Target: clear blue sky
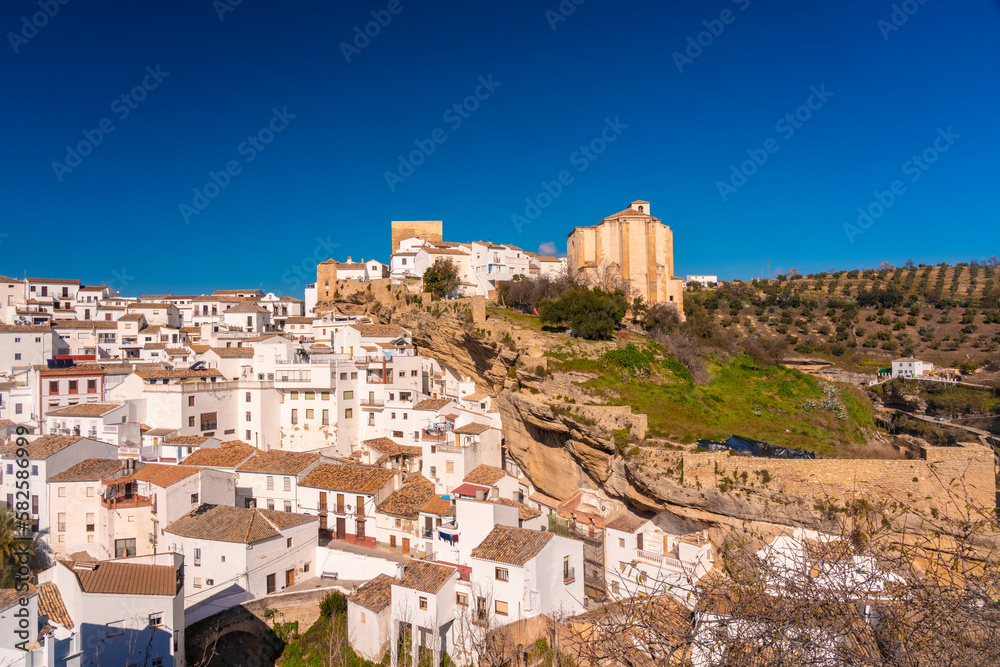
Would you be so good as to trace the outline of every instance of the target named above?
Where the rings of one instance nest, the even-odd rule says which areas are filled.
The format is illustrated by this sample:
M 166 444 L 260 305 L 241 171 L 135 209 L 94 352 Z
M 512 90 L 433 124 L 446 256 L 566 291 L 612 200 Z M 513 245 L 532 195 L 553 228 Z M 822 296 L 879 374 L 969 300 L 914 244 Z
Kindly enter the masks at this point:
M 448 240 L 490 239 L 532 249 L 550 241 L 564 251 L 566 234 L 644 198 L 675 234 L 676 273 L 716 273 L 725 278 L 757 276 L 769 258 L 771 270 L 795 267 L 801 272 L 893 263 L 966 260 L 998 253 L 1000 4 L 994 0 L 921 0 L 891 1 L 687 0 L 654 3 L 563 0 L 564 17 L 557 0 L 342 2 L 235 0 L 155 0 L 139 3 L 70 0 L 7 0 L 0 10 L 0 118 L 3 135 L 0 195 L 0 274 L 81 278 L 86 284 L 109 280 L 125 293 L 188 293 L 250 285 L 299 296 L 305 283 L 291 269 L 331 256 L 388 260 L 392 219 L 443 219 Z M 511 221 L 563 171 L 568 184 L 526 225 Z M 866 229 L 844 230 L 895 180 L 899 194 Z M 352 44 L 374 12 L 385 24 L 375 37 Z M 744 181 L 731 173 L 753 155 L 768 160 Z M 435 148 L 411 174 L 398 159 L 419 149 Z M 209 171 L 227 185 L 202 202 L 193 193 L 210 182 Z M 928 149 L 934 164 L 908 162 Z M 112 129 L 88 152 L 102 125 Z M 66 156 L 81 141 L 85 157 Z M 782 120 L 798 111 L 804 122 Z

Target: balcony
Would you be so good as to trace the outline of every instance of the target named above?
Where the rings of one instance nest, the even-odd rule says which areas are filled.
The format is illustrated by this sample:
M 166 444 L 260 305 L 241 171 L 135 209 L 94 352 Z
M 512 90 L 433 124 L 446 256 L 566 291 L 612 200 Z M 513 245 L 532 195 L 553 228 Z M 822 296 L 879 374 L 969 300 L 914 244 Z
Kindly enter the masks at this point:
M 445 431 L 442 429 L 422 429 L 421 434 L 421 439 L 434 442 L 443 442 L 447 440 L 449 432 Z
M 390 384 L 393 377 L 391 367 L 387 367 L 383 373 L 368 372 L 366 380 L 369 384 Z
M 361 398 L 360 403 L 361 407 L 381 408 L 385 406 L 385 402 L 384 400 L 368 398 Z
M 575 567 L 570 567 L 564 570 L 564 575 L 563 580 L 564 584 L 568 584 L 575 581 Z
M 111 510 L 121 508 L 135 508 L 147 506 L 151 506 L 152 502 L 150 497 L 138 495 L 124 496 L 111 499 L 102 499 L 101 503 L 104 508 Z
M 636 549 L 637 560 L 660 567 L 680 572 L 686 571 L 683 565 L 678 559 L 672 557 L 666 556 L 652 552 Z

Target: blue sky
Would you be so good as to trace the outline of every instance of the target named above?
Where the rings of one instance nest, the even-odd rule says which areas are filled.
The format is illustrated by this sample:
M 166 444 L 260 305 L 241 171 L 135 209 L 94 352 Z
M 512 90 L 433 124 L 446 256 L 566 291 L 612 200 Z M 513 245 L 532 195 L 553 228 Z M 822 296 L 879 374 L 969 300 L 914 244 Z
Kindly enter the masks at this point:
M 560 251 L 572 226 L 589 225 L 641 198 L 675 233 L 676 273 L 715 273 L 725 278 L 758 276 L 762 269 L 812 271 L 905 262 L 957 261 L 997 254 L 998 95 L 1000 72 L 1000 4 L 994 0 L 806 3 L 783 0 L 677 0 L 669 3 L 592 0 L 477 2 L 410 0 L 345 1 L 183 0 L 95 4 L 76 0 L 8 0 L 0 9 L 0 118 L 4 137 L 0 157 L 0 274 L 80 278 L 87 283 L 110 282 L 126 294 L 168 291 L 178 294 L 250 286 L 301 296 L 305 270 L 328 256 L 389 259 L 391 219 L 442 219 L 447 240 L 490 239 L 532 249 L 552 241 Z

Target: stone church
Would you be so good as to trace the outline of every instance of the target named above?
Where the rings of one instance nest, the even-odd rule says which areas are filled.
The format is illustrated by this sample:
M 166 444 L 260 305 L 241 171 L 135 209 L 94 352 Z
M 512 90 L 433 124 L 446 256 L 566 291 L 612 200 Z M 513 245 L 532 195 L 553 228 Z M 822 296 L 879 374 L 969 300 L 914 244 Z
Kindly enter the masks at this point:
M 592 286 L 613 286 L 624 283 L 631 298 L 640 294 L 648 304 L 660 302 L 675 304 L 683 317 L 683 280 L 674 274 L 673 238 L 671 229 L 651 214 L 649 201 L 636 200 L 628 208 L 605 218 L 596 225 L 588 227 L 575 227 L 567 236 L 567 260 L 570 274 L 584 279 Z

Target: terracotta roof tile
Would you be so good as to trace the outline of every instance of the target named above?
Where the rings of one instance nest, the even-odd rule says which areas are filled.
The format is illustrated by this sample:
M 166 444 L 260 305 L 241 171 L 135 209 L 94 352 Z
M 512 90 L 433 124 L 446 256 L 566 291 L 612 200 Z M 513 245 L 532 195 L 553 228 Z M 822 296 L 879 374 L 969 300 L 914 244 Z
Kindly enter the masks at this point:
M 378 467 L 352 464 L 347 465 L 335 464 L 320 464 L 301 480 L 300 485 L 308 487 L 364 494 L 374 494 L 385 486 L 395 475 L 393 471 Z
M 48 478 L 48 483 L 61 482 L 99 481 L 109 477 L 115 476 L 123 470 L 123 462 L 118 459 L 105 459 L 91 458 L 80 462 L 61 472 Z
M 401 580 L 384 574 L 380 574 L 359 588 L 357 592 L 348 596 L 348 600 L 373 612 L 378 613 L 387 608 L 391 602 L 391 588 L 393 584 L 399 584 Z
M 448 580 L 458 573 L 457 568 L 425 561 L 410 561 L 405 568 L 404 574 L 398 584 L 403 587 L 432 594 L 436 594 Z
M 626 509 L 610 520 L 605 525 L 606 528 L 617 530 L 628 533 L 633 533 L 646 523 L 648 520 L 641 517 L 631 512 Z
M 552 538 L 554 534 L 547 532 L 497 525 L 481 543 L 470 552 L 473 558 L 522 566 L 539 554 Z
M 84 592 L 100 594 L 154 596 L 176 596 L 178 589 L 177 582 L 178 576 L 177 569 L 172 566 L 137 563 L 102 561 L 97 563 L 92 567 L 76 567 L 61 560 L 62 565 L 72 570 Z
M 523 521 L 533 519 L 538 517 L 541 515 L 541 511 L 525 504 L 517 502 L 513 500 L 504 498 L 499 498 L 492 501 L 498 504 L 518 508 L 518 518 Z
M 436 411 L 447 405 L 452 400 L 441 398 L 430 398 L 419 401 L 414 407 L 415 410 L 431 410 Z
M 271 473 L 276 474 L 297 475 L 320 458 L 319 454 L 304 452 L 296 452 L 278 449 L 273 449 L 256 453 L 251 459 L 237 467 L 237 471 L 242 472 Z
M 270 311 L 262 307 L 251 301 L 243 301 L 227 309 L 224 313 L 270 313 Z
M 489 397 L 488 394 L 481 392 L 476 392 L 462 397 L 462 400 L 477 402 Z
M 58 587 L 53 582 L 46 582 L 40 584 L 38 588 L 39 599 L 38 600 L 38 614 L 46 616 L 50 620 L 68 629 L 74 629 L 74 623 L 67 610 Z
M 252 347 L 214 347 L 210 349 L 220 357 L 225 358 L 252 358 L 254 355 L 254 351 Z
M 84 330 L 99 329 L 117 329 L 117 322 L 102 320 L 53 320 L 51 323 L 53 329 L 80 329 Z
M 135 371 L 136 374 L 143 379 L 182 379 L 195 378 L 218 377 L 224 377 L 222 373 L 216 369 L 204 369 L 200 370 L 180 369 L 161 369 L 157 370 L 147 370 Z
M 138 481 L 144 481 L 161 488 L 166 488 L 196 474 L 200 473 L 201 468 L 185 465 L 176 465 L 152 463 L 148 463 L 131 476 Z
M 28 589 L 20 592 L 15 588 L 6 588 L 0 589 L 0 609 L 6 609 L 18 603 L 21 598 L 29 598 L 37 593 L 36 588 L 31 583 L 26 583 Z
M 174 436 L 164 441 L 163 444 L 174 445 L 183 445 L 187 446 L 196 445 L 200 445 L 209 440 L 211 438 L 204 436 Z
M 412 519 L 417 518 L 422 506 L 435 495 L 433 483 L 419 475 L 400 489 L 394 492 L 376 508 L 379 513 Z
M 400 445 L 390 438 L 386 437 L 379 438 L 362 441 L 363 444 L 376 451 L 389 456 L 397 456 L 401 454 L 413 456 L 418 456 L 422 454 L 422 448 L 418 446 Z
M 247 444 L 228 446 L 224 445 L 219 448 L 200 448 L 181 461 L 185 465 L 212 467 L 225 467 L 234 468 L 260 450 Z
M 503 469 L 485 464 L 481 464 L 466 475 L 463 481 L 470 483 L 490 486 L 494 485 L 507 474 Z
M 66 416 L 89 417 L 100 417 L 125 405 L 121 403 L 84 403 L 51 410 L 45 414 L 49 416 Z
M 45 325 L 18 325 L 0 324 L 0 332 L 16 333 L 52 332 L 52 327 Z
M 438 496 L 434 496 L 426 501 L 420 508 L 420 511 L 432 514 L 443 515 L 451 513 L 454 507 L 451 500 Z
M 364 336 L 377 337 L 396 337 L 409 335 L 410 332 L 398 325 L 366 324 L 355 323 L 348 326 L 357 330 Z
M 204 504 L 166 527 L 166 532 L 190 538 L 236 543 L 249 544 L 279 536 L 281 529 L 313 521 L 318 521 L 318 517 L 256 508 L 240 508 L 228 506 Z
M 492 428 L 490 425 L 475 422 L 471 422 L 455 429 L 452 431 L 457 434 L 462 434 L 479 435 Z
M 34 440 L 26 447 L 29 459 L 36 460 L 43 460 L 65 449 L 86 438 L 79 436 L 42 435 Z M 0 447 L 0 455 L 11 457 L 15 456 L 20 446 L 14 444 Z

